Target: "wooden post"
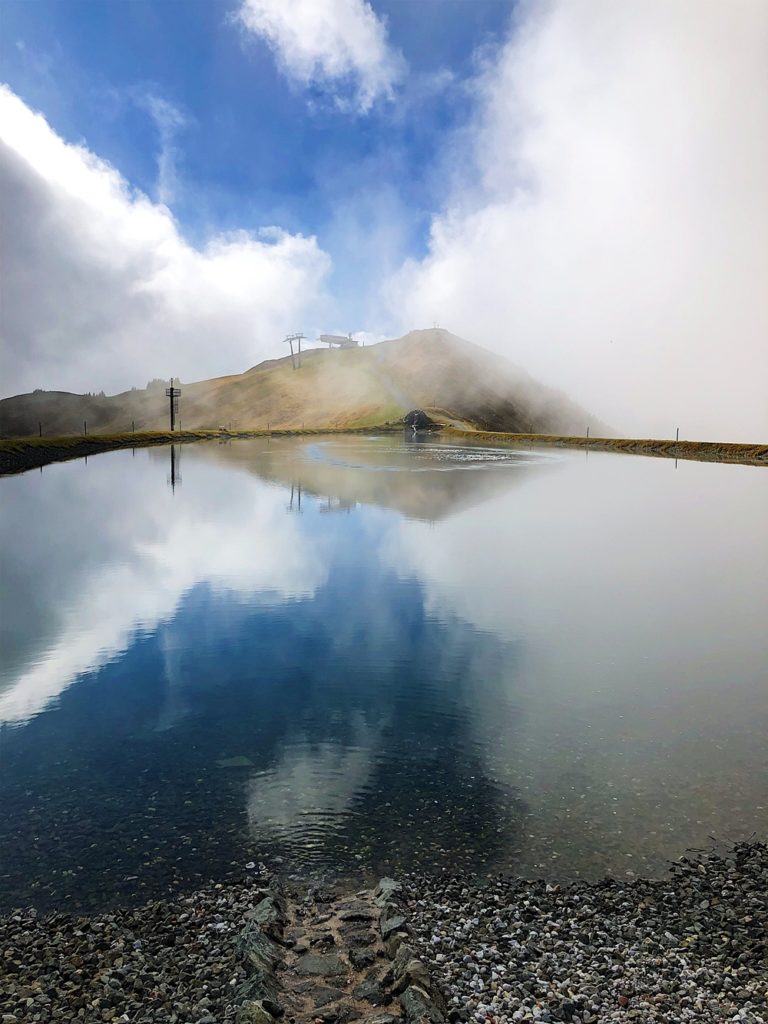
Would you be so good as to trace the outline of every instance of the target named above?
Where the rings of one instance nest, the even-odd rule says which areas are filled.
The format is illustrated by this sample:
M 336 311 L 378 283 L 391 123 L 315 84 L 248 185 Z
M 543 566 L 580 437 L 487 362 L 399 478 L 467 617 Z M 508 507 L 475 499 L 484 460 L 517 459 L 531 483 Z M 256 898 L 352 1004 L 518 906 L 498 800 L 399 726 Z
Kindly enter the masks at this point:
M 676 430 L 676 442 L 679 441 L 679 427 L 677 427 Z
M 135 432 L 135 420 L 132 420 L 132 432 Z
M 40 421 L 38 425 L 39 427 L 39 436 L 42 437 L 42 428 L 41 423 Z
M 589 437 L 590 431 L 590 427 L 588 426 L 587 425 L 586 436 L 588 439 Z
M 87 436 L 87 421 L 84 421 L 84 435 Z

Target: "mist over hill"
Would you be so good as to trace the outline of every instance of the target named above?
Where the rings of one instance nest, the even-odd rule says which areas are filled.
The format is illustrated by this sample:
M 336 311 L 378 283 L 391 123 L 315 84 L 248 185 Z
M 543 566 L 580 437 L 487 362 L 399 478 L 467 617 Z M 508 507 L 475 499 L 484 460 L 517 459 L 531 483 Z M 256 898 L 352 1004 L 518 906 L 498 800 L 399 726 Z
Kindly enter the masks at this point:
M 397 420 L 410 410 L 419 407 L 436 413 L 437 418 L 485 430 L 583 434 L 589 424 L 593 434 L 608 431 L 605 426 L 561 393 L 540 384 L 508 361 L 442 329 L 415 330 L 400 338 L 365 347 L 336 350 L 314 349 L 303 351 L 300 368 L 294 370 L 290 356 L 264 362 L 241 374 L 182 384 L 179 422 L 184 429 L 228 427 L 235 429 L 264 428 L 346 428 L 371 426 Z M 39 391 L 0 400 L 0 436 L 44 435 L 82 434 L 86 420 L 89 433 L 115 432 L 168 429 L 168 403 L 161 381 L 150 386 L 111 396 Z

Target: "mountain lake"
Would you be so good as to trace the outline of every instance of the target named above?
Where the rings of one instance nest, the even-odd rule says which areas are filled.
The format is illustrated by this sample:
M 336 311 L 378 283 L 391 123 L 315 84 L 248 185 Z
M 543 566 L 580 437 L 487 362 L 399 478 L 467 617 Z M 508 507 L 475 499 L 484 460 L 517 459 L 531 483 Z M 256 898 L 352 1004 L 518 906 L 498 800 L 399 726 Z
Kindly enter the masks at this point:
M 303 877 L 366 878 L 406 871 L 496 873 L 563 879 L 659 875 L 687 849 L 725 845 L 768 832 L 768 472 L 759 468 L 575 451 L 497 448 L 433 437 L 349 436 L 211 442 L 110 453 L 0 479 L 0 906 L 99 910 L 241 876 L 262 862 Z

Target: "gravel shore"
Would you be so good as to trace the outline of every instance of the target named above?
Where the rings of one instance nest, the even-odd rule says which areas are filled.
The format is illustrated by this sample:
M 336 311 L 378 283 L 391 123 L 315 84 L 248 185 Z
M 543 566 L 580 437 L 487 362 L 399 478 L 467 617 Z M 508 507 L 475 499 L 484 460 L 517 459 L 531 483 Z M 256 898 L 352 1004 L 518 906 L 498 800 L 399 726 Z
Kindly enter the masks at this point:
M 759 843 L 738 845 L 728 858 L 709 856 L 677 862 L 668 880 L 559 885 L 500 879 L 479 887 L 454 879 L 408 877 L 405 886 L 416 944 L 446 996 L 452 1020 L 484 1022 L 550 1021 L 609 1022 L 745 1022 L 759 1024 L 768 1020 L 768 846 Z
M 259 901 L 257 880 L 227 886 L 217 885 L 184 897 L 150 903 L 132 910 L 78 918 L 60 912 L 39 917 L 34 911 L 19 911 L 0 918 L 0 1023 L 60 1021 L 94 1022 L 111 1021 L 215 1024 L 235 1020 L 234 993 L 247 977 L 237 950 L 237 940 L 247 912 Z
M 740 845 L 726 858 L 711 855 L 679 862 L 665 881 L 633 880 L 561 885 L 504 878 L 477 880 L 409 875 L 402 880 L 411 943 L 446 996 L 450 1021 L 495 1024 L 520 1021 L 567 1021 L 598 1024 L 615 1021 L 765 1024 L 768 1017 L 768 846 L 757 843 Z M 0 917 L 0 1023 L 66 1021 L 125 1021 L 140 1024 L 224 1024 L 237 1019 L 236 995 L 247 975 L 238 941 L 248 912 L 258 903 L 268 877 L 251 870 L 242 884 L 210 886 L 199 892 L 133 909 L 81 918 L 62 913 L 39 916 L 29 909 Z M 298 906 L 307 904 L 307 887 L 294 883 L 287 891 Z

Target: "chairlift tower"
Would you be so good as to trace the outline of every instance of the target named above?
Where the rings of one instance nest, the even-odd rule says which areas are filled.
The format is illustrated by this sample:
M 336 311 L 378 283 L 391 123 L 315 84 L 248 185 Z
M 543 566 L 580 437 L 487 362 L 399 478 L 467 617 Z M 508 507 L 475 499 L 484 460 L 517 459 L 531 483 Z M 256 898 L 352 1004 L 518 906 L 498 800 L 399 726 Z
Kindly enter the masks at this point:
M 291 351 L 292 365 L 294 370 L 301 367 L 301 341 L 305 339 L 304 335 L 300 333 L 296 333 L 287 336 L 284 340 L 284 343 L 288 343 Z M 298 352 L 298 366 L 294 350 L 294 342 L 297 342 Z

